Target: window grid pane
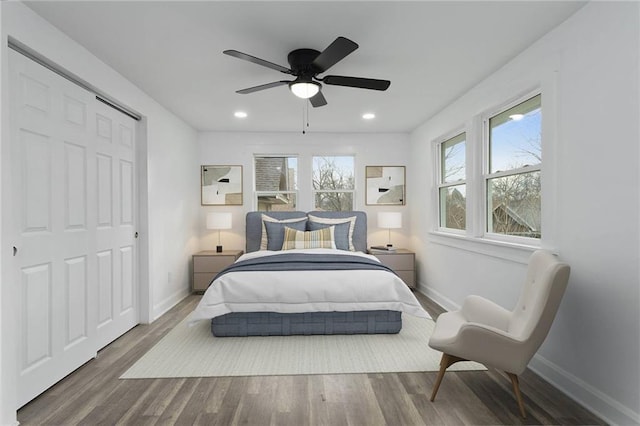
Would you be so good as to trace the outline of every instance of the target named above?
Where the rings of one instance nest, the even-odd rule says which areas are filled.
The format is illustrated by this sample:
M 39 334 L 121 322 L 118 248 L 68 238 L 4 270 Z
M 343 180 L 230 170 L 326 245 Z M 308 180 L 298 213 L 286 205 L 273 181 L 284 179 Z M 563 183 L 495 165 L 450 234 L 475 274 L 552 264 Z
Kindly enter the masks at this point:
M 466 133 L 461 134 L 442 143 L 440 151 L 441 157 L 441 183 L 449 183 L 459 181 L 464 181 L 466 178 L 466 172 L 465 168 L 466 164 Z
M 540 171 L 523 173 L 488 179 L 487 184 L 488 209 L 487 214 L 487 231 L 492 233 L 531 238 L 541 238 L 541 224 Z
M 355 189 L 354 165 L 355 161 L 353 156 L 317 156 L 313 158 L 313 178 L 312 182 L 314 190 L 351 190 Z
M 255 157 L 255 187 L 256 191 L 293 191 L 297 190 L 297 157 Z
M 297 193 L 275 193 L 257 193 L 257 211 L 295 211 L 297 203 Z
M 466 229 L 466 185 L 456 185 L 447 187 L 440 188 L 440 226 L 445 228 L 462 230 Z
M 316 210 L 329 211 L 350 211 L 354 210 L 353 203 L 353 191 L 336 192 L 334 191 L 331 192 L 315 191 L 314 196 L 314 207 Z
M 521 167 L 538 165 L 542 162 L 541 153 L 541 95 L 537 95 L 489 119 L 489 172 L 493 173 L 521 168 Z

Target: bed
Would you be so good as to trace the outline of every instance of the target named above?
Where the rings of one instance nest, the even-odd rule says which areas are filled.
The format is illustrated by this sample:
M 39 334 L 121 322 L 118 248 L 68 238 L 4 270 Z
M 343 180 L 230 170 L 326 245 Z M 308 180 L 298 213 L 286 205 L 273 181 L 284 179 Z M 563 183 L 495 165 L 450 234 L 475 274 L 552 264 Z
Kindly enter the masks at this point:
M 365 212 L 249 212 L 246 217 L 246 253 L 232 265 L 216 276 L 190 317 L 190 322 L 209 320 L 214 337 L 310 334 L 349 334 L 398 333 L 402 328 L 402 313 L 428 318 L 429 316 L 403 281 L 374 257 L 365 253 L 367 245 L 367 224 Z

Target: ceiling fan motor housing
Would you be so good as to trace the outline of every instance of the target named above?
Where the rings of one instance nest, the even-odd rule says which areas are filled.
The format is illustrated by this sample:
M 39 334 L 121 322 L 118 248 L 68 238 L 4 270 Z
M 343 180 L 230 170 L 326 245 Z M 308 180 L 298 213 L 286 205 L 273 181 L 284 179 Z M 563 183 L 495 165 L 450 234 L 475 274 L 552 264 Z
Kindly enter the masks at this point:
M 319 51 L 312 49 L 297 49 L 289 52 L 287 59 L 291 69 L 293 71 L 293 75 L 300 76 L 307 76 L 312 77 L 320 71 L 313 68 L 312 63 L 320 53 Z

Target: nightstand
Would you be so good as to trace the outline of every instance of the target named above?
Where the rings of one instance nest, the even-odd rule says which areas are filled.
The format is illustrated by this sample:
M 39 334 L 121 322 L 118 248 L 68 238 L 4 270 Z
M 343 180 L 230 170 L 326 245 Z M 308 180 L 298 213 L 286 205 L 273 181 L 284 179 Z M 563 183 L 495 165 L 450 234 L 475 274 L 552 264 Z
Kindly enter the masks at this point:
M 375 252 L 369 251 L 369 255 L 370 253 L 380 260 L 381 263 L 390 268 L 406 283 L 409 288 L 416 289 L 415 259 L 415 253 L 406 249 L 396 249 L 396 250 L 383 253 L 377 251 Z
M 243 253 L 243 250 L 226 250 L 221 252 L 211 251 L 202 251 L 193 255 L 193 291 L 199 292 L 206 290 L 213 279 L 219 272 L 236 261 Z

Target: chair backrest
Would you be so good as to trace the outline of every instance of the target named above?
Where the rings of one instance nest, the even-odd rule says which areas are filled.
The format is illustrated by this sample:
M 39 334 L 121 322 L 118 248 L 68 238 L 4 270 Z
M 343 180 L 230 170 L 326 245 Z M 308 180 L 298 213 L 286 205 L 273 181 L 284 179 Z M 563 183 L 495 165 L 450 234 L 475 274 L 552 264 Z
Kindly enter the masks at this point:
M 525 285 L 518 302 L 512 313 L 508 331 L 514 337 L 525 342 L 527 351 L 533 356 L 545 339 L 551 327 L 567 285 L 570 272 L 570 266 L 560 261 L 547 250 L 537 250 L 532 255 L 529 260 Z

